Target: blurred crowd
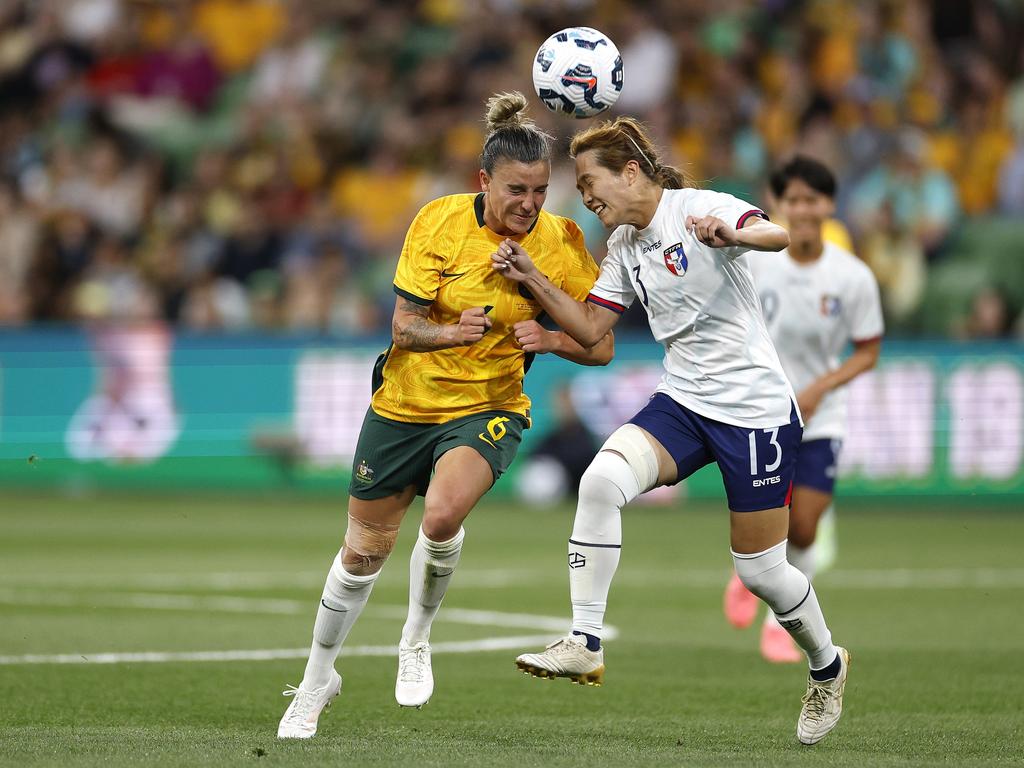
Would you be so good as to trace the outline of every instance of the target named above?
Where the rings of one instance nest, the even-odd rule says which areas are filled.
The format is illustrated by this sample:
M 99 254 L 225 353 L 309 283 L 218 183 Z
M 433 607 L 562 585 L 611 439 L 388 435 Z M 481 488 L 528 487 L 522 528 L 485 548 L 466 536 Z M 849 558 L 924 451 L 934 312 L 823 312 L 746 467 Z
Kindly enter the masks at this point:
M 562 27 L 583 24 L 599 28 L 617 42 L 625 63 L 625 89 L 614 111 L 646 119 L 670 157 L 705 184 L 767 204 L 764 180 L 772 165 L 798 149 L 827 161 L 841 180 L 837 214 L 880 281 L 891 325 L 912 324 L 932 269 L 963 222 L 987 216 L 1024 217 L 1024 7 L 1012 0 L 646 0 L 323 0 L 5 0 L 0 9 L 0 324 L 161 318 L 188 329 L 277 329 L 348 333 L 387 332 L 394 298 L 389 288 L 405 231 L 420 204 L 442 194 L 476 190 L 484 100 L 495 91 L 518 89 L 531 94 L 532 57 L 543 38 Z M 984 285 L 975 299 L 980 308 L 956 327 L 967 336 L 1007 335 L 1019 310 L 999 285 Z M 603 256 L 604 232 L 577 199 L 569 164 L 556 162 L 548 208 L 581 221 L 596 259 Z M 560 157 L 577 122 L 548 113 L 534 100 L 533 116 L 557 138 Z

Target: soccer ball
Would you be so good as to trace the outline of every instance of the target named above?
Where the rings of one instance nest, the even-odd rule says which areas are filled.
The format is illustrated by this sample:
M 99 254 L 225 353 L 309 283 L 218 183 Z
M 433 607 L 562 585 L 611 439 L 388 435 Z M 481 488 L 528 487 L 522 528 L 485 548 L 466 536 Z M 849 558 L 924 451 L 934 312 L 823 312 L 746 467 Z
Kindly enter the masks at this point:
M 533 83 L 538 96 L 548 109 L 580 118 L 590 118 L 612 106 L 621 92 L 623 83 L 623 67 L 621 57 L 614 43 L 598 30 L 586 27 L 573 27 L 559 31 L 547 39 L 539 48 L 533 64 Z

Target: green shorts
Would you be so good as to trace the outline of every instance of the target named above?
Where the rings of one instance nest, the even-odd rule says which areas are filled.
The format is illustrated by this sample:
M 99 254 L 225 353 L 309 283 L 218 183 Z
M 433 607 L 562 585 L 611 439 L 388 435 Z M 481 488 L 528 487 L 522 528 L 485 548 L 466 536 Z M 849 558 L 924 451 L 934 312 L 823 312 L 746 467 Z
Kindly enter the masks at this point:
M 400 422 L 385 418 L 368 409 L 361 428 L 354 458 L 349 493 L 359 499 L 373 500 L 399 493 L 409 485 L 416 485 L 418 495 L 425 495 L 434 467 L 444 453 L 457 446 L 473 447 L 490 465 L 495 481 L 508 469 L 519 447 L 527 422 L 521 415 L 503 411 L 488 411 L 461 417 L 445 423 L 435 424 Z

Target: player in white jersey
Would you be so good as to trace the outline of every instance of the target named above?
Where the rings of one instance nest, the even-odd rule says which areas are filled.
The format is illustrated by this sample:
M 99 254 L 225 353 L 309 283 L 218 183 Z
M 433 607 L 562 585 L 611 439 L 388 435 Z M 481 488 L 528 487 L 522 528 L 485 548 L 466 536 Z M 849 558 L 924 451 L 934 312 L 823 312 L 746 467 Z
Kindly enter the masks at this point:
M 601 684 L 605 666 L 600 640 L 609 589 L 621 548 L 620 508 L 650 488 L 679 482 L 706 464 L 718 462 L 732 515 L 730 541 L 736 571 L 746 587 L 768 604 L 808 657 L 810 674 L 796 733 L 802 743 L 815 744 L 839 722 L 850 654 L 834 645 L 810 581 L 786 560 L 789 494 L 802 430 L 794 396 L 765 325 L 747 261 L 765 257 L 748 251 L 780 251 L 790 243 L 786 230 L 769 222 L 761 210 L 726 194 L 687 188 L 679 171 L 660 163 L 642 123 L 622 117 L 576 134 L 570 148 L 583 201 L 613 231 L 599 277 L 585 303 L 574 300 L 541 275 L 522 246 L 506 239 L 492 257 L 495 270 L 525 287 L 564 330 L 586 346 L 603 337 L 635 299 L 644 304 L 653 336 L 665 347 L 664 375 L 649 403 L 603 445 L 580 482 L 577 513 L 569 543 L 569 572 L 573 614 L 572 633 L 539 652 L 518 656 L 518 668 L 540 677 L 566 677 L 582 684 Z
M 750 264 L 766 322 L 785 371 L 797 394 L 805 425 L 796 463 L 788 539 L 788 560 L 812 580 L 817 559 L 814 547 L 819 520 L 832 503 L 837 460 L 846 427 L 845 384 L 877 364 L 884 327 L 877 282 L 867 265 L 847 251 L 824 240 L 824 224 L 834 211 L 835 179 L 827 167 L 812 158 L 797 156 L 772 175 L 770 184 L 780 212 L 789 224 L 791 244 L 787 249 L 752 259 Z M 769 611 L 761 633 L 761 654 L 771 662 L 796 662 L 802 657 L 788 634 Z M 726 589 L 724 604 L 728 621 L 739 628 L 749 626 L 757 615 L 757 601 L 735 574 Z M 842 363 L 839 357 L 851 342 L 854 352 Z

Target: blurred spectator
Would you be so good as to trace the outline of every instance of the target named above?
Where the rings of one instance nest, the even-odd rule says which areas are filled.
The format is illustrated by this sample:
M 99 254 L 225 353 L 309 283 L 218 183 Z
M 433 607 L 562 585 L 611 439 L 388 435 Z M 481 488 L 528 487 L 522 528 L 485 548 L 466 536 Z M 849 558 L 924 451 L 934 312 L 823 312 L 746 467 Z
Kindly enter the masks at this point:
M 534 446 L 531 452 L 524 462 L 517 477 L 517 488 L 521 497 L 529 503 L 539 505 L 556 504 L 575 492 L 584 473 L 597 452 L 599 446 L 590 430 L 585 426 L 574 406 L 569 386 L 563 385 L 555 389 L 554 400 L 555 407 L 554 424 Z
M 30 300 L 28 280 L 38 237 L 38 223 L 20 200 L 17 189 L 10 183 L 0 181 L 0 325 L 10 325 L 24 323 L 30 315 Z
M 900 134 L 897 145 L 884 163 L 872 171 L 857 187 L 852 194 L 851 215 L 856 229 L 862 233 L 883 229 L 886 217 L 891 217 L 894 226 L 901 231 L 909 232 L 922 246 L 927 256 L 935 257 L 956 220 L 958 209 L 956 190 L 948 176 L 940 169 L 927 167 L 926 158 L 926 140 L 924 136 L 909 129 Z
M 1013 327 L 1013 317 L 1006 298 L 1002 291 L 992 286 L 987 286 L 976 293 L 971 303 L 970 310 L 959 334 L 965 338 L 976 340 L 984 340 L 1009 338 Z
M 926 286 L 927 268 L 924 250 L 921 243 L 910 230 L 900 227 L 892 213 L 892 206 L 887 204 L 882 207 L 876 220 L 876 227 L 864 235 L 861 241 L 860 255 L 871 268 L 878 281 L 883 305 L 887 319 L 898 324 L 912 317 L 920 302 Z

